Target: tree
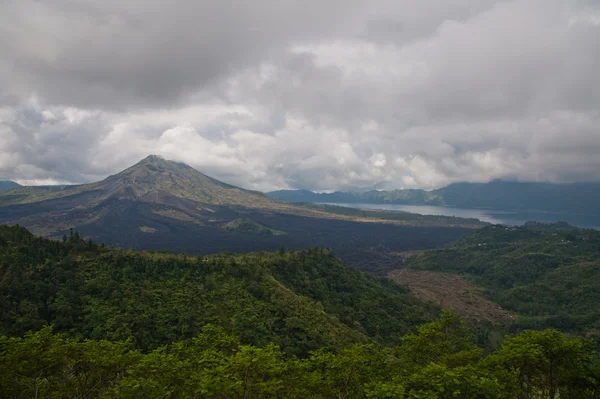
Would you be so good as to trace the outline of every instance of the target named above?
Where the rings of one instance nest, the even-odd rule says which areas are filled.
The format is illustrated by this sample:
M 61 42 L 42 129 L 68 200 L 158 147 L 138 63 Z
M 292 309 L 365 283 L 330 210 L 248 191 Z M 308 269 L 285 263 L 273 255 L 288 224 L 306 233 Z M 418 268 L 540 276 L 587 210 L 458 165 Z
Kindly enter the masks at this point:
M 374 383 L 389 380 L 391 376 L 390 362 L 391 354 L 387 351 L 373 344 L 359 344 L 343 350 L 336 354 L 328 351 L 321 350 L 315 352 L 305 364 L 307 372 L 306 378 L 306 386 L 310 387 L 312 392 L 320 393 L 323 397 L 346 398 L 364 398 L 368 387 Z
M 404 336 L 401 340 L 401 344 L 397 351 L 398 356 L 404 367 L 411 369 L 425 366 L 431 363 L 446 365 L 451 368 L 471 364 L 481 355 L 481 350 L 472 343 L 473 339 L 471 332 L 462 319 L 457 315 L 444 310 L 438 321 L 418 326 L 418 333 Z
M 0 338 L 0 346 L 2 350 L 0 354 L 0 397 L 13 398 L 38 398 L 47 397 L 54 388 L 53 383 L 60 371 L 65 365 L 66 349 L 62 344 L 63 338 L 59 335 L 53 335 L 51 327 L 45 327 L 37 333 L 28 333 L 22 338 L 10 338 L 4 337 Z
M 490 369 L 516 370 L 518 384 L 521 392 L 517 397 L 521 399 L 531 399 L 540 398 L 555 399 L 597 397 L 592 395 L 595 386 L 597 390 L 597 376 L 593 361 L 594 354 L 592 342 L 579 338 L 570 340 L 556 330 L 551 329 L 542 331 L 528 331 L 507 339 L 501 349 L 487 358 L 485 362 Z
M 28 333 L 22 338 L 8 338 L 4 337 L 0 339 L 1 354 L 0 359 L 0 398 L 57 398 L 61 397 L 80 398 L 90 398 L 97 397 L 116 382 L 139 357 L 138 353 L 131 351 L 128 343 L 101 341 L 87 341 L 81 342 L 64 338 L 62 335 L 52 333 L 52 327 L 48 326 L 35 333 Z

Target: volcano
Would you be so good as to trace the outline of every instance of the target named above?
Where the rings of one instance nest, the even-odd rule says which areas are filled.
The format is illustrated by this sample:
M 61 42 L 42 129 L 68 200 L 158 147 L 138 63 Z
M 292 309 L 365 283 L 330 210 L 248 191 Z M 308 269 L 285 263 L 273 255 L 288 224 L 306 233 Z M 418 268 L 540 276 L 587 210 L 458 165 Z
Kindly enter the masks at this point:
M 206 175 L 186 164 L 167 160 L 157 155 L 151 155 L 119 173 L 95 183 L 69 186 L 21 187 L 0 192 L 0 223 L 20 225 L 39 235 L 60 240 L 74 228 L 82 236 L 114 246 L 129 248 L 163 250 L 194 253 L 213 253 L 222 250 L 240 252 L 278 249 L 283 244 L 286 248 L 299 249 L 314 246 L 330 247 L 351 264 L 405 250 L 433 248 L 461 237 L 470 229 L 456 226 L 410 226 L 400 213 L 386 215 L 397 219 L 389 220 L 380 216 L 370 218 L 368 212 L 341 208 L 336 211 L 329 208 L 290 203 L 270 198 L 262 193 L 233 186 Z M 433 218 L 423 217 L 426 222 Z

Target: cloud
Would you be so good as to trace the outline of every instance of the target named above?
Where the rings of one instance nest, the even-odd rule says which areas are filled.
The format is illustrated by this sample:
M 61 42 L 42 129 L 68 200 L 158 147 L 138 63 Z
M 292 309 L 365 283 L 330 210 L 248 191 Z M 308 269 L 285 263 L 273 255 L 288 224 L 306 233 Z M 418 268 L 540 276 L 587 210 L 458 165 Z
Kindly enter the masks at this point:
M 322 190 L 366 188 L 437 187 L 456 181 L 486 181 L 497 178 L 562 181 L 598 180 L 600 168 L 600 113 L 600 40 L 600 6 L 594 1 L 531 0 L 513 1 L 476 0 L 376 2 L 340 1 L 177 2 L 169 7 L 158 1 L 71 2 L 66 0 L 49 3 L 23 1 L 0 4 L 0 51 L 9 56 L 0 58 L 0 177 L 27 182 L 88 182 L 121 170 L 152 152 L 187 163 L 216 178 L 252 189 L 303 188 Z
M 5 108 L 0 110 L 0 170 L 3 175 L 26 184 L 57 183 L 88 181 L 108 171 L 89 162 L 99 140 L 94 132 L 106 125 L 102 115 L 96 112 L 70 108 L 48 109 L 43 108 L 33 100 L 15 110 Z
M 261 0 L 250 2 L 240 0 L 206 1 L 177 0 L 168 3 L 158 0 L 132 0 L 82 1 L 60 0 L 49 2 L 30 0 L 9 0 L 2 3 L 0 20 L 3 32 L 0 46 L 3 56 L 0 62 L 0 84 L 7 99 L 24 99 L 34 93 L 55 104 L 122 109 L 178 103 L 184 97 L 250 63 L 256 62 L 279 48 L 283 48 L 292 40 L 306 40 L 323 35 L 334 35 L 338 28 L 330 23 L 332 19 L 348 16 L 358 1 L 329 0 L 316 7 L 297 0 Z

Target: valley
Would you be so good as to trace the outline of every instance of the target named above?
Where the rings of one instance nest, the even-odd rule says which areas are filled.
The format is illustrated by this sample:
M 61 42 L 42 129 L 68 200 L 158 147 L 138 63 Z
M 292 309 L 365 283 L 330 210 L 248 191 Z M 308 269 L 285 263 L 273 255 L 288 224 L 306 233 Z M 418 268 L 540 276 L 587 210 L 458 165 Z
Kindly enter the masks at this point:
M 421 252 L 407 259 L 405 267 L 416 273 L 421 271 L 449 273 L 463 278 L 480 289 L 485 297 L 517 316 L 508 326 L 510 331 L 520 331 L 530 329 L 554 328 L 577 334 L 597 335 L 600 330 L 600 313 L 597 308 L 600 298 L 600 231 L 576 228 L 563 223 L 545 224 L 531 222 L 522 227 L 490 226 L 475 231 L 447 248 Z M 460 284 L 454 294 L 460 296 Z

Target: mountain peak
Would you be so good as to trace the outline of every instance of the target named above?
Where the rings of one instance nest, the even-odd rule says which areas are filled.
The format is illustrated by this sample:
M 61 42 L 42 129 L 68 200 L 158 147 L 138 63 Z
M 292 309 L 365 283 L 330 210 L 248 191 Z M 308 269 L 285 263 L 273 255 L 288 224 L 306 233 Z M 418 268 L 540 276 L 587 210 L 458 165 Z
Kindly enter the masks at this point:
M 96 187 L 119 198 L 142 200 L 157 202 L 157 198 L 168 196 L 183 198 L 203 203 L 235 205 L 250 205 L 254 203 L 263 203 L 272 201 L 261 193 L 245 190 L 225 183 L 205 175 L 192 167 L 184 163 L 168 160 L 158 155 L 150 155 L 129 168 L 96 184 Z
M 72 204 L 80 206 L 96 206 L 109 199 L 123 200 L 159 204 L 176 203 L 182 199 L 205 204 L 232 206 L 241 206 L 251 208 L 268 208 L 273 206 L 274 201 L 262 193 L 243 189 L 222 182 L 206 175 L 186 164 L 169 160 L 157 155 L 149 155 L 134 165 L 99 182 L 56 189 L 30 188 L 19 197 L 5 199 L 4 204 L 28 203 L 69 197 Z
M 161 174 L 167 176 L 181 176 L 192 171 L 197 174 L 204 176 L 203 174 L 185 163 L 170 160 L 158 155 L 149 155 L 134 165 L 126 169 L 113 177 L 123 177 L 127 175 L 137 177 L 138 182 L 140 178 L 147 178 Z
M 167 159 L 160 155 L 151 154 L 131 167 L 133 168 L 137 166 L 144 166 L 149 165 L 160 166 L 167 167 L 165 166 L 174 167 L 181 167 L 187 169 L 192 169 L 190 166 L 182 162 L 175 161 Z
M 151 163 L 153 162 L 166 161 L 166 160 L 163 156 L 159 155 L 151 154 L 145 158 L 141 160 L 138 164 Z

